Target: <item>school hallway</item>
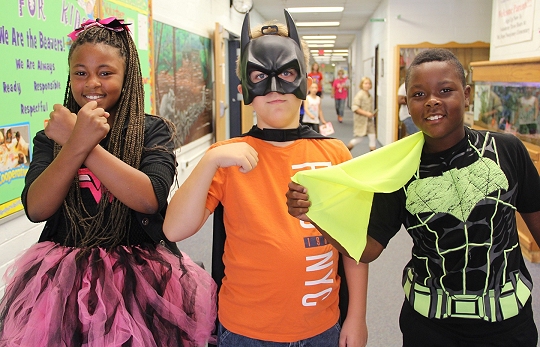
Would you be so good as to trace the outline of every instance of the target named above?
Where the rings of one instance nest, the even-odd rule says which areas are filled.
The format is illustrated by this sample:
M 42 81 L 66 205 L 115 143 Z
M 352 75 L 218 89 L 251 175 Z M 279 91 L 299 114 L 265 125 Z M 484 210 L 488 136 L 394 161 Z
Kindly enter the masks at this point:
M 398 320 L 404 297 L 401 282 L 402 270 L 410 258 L 410 252 L 412 243 L 408 234 L 403 228 L 390 242 L 388 246 L 377 260 L 370 264 L 369 275 L 367 307 L 367 321 L 369 333 L 368 347 L 393 347 L 402 346 Z M 212 224 L 213 218 L 211 215 L 201 230 L 190 238 L 178 243 L 180 249 L 188 254 L 193 260 L 203 262 L 206 268 L 210 273 L 211 267 Z M 346 144 L 352 138 L 353 120 L 353 112 L 346 106 L 342 124 L 337 121 L 333 99 L 327 94 L 322 97 L 321 103 L 325 120 L 332 122 L 335 132 L 332 136 L 341 140 Z M 537 327 L 540 326 L 540 284 L 536 283 L 533 292 L 533 310 Z M 362 142 L 353 148 L 352 153 L 355 158 L 369 151 L 367 136 Z M 533 264 L 525 261 L 533 279 L 537 281 L 540 277 L 540 264 Z M 381 147 L 378 142 L 377 147 Z

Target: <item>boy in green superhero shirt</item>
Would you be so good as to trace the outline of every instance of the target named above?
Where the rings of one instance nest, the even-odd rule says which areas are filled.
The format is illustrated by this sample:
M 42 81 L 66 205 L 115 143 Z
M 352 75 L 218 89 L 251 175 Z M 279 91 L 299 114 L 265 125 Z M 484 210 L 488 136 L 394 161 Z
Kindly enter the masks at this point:
M 540 241 L 540 178 L 526 149 L 519 139 L 511 135 L 470 129 L 464 126 L 463 119 L 465 108 L 469 105 L 470 86 L 466 85 L 464 70 L 458 59 L 449 51 L 441 49 L 429 49 L 417 55 L 407 73 L 406 84 L 409 111 L 415 123 L 423 133 L 424 142 L 419 165 L 413 177 L 402 177 L 404 187 L 392 193 L 374 193 L 367 231 L 356 229 L 357 235 L 367 235 L 367 243 L 360 260 L 367 263 L 377 258 L 394 235 L 404 226 L 413 239 L 412 258 L 404 269 L 403 282 L 405 298 L 400 317 L 400 325 L 404 346 L 537 346 L 538 334 L 532 315 L 531 300 L 532 280 L 521 254 L 515 212 L 519 211 L 536 241 Z M 289 213 L 303 220 L 318 222 L 318 214 L 306 216 L 312 203 L 320 208 L 320 196 L 310 201 L 308 197 L 309 189 L 291 182 L 287 193 Z M 328 227 L 322 233 L 327 235 L 327 239 L 347 255 L 354 247 L 352 243 L 336 241 L 340 234 Z M 360 170 L 365 159 L 359 158 L 354 164 Z M 386 160 L 374 152 L 368 159 Z M 354 206 L 345 214 L 354 215 Z

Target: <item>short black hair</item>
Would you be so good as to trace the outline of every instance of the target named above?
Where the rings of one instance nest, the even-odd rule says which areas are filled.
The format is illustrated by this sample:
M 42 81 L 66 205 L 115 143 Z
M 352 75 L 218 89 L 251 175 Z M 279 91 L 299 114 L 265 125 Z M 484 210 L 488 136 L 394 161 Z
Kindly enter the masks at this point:
M 422 64 L 435 61 L 442 62 L 446 62 L 454 66 L 455 70 L 461 81 L 463 87 L 466 87 L 465 71 L 462 64 L 454 54 L 450 50 L 439 48 L 433 48 L 422 51 L 416 56 L 408 69 L 406 74 L 405 81 L 406 87 L 410 79 L 410 75 L 413 68 Z

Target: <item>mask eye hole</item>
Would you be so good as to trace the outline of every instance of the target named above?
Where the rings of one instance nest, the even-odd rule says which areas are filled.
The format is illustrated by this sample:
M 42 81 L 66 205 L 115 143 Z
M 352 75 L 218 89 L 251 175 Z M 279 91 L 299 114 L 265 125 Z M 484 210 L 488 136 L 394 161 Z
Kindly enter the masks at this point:
M 249 73 L 249 75 L 250 81 L 253 83 L 257 83 L 262 81 L 268 78 L 268 74 L 265 73 L 257 70 L 254 70 Z
M 281 79 L 288 82 L 294 82 L 296 79 L 298 75 L 298 71 L 296 69 L 292 68 L 288 68 L 280 73 L 278 76 Z

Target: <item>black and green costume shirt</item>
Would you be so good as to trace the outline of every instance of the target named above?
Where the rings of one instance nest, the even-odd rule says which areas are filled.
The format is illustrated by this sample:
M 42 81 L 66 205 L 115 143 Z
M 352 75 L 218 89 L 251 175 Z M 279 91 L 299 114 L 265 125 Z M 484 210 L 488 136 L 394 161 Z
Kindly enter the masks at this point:
M 527 213 L 540 211 L 540 179 L 527 151 L 519 139 L 511 135 L 478 131 L 466 128 L 466 135 L 463 140 L 453 147 L 443 152 L 434 154 L 422 154 L 421 163 L 417 172 L 404 188 L 389 194 L 375 194 L 368 231 L 369 235 L 385 246 L 403 225 L 413 239 L 412 258 L 404 269 L 403 284 L 407 299 L 416 311 L 429 318 L 442 318 L 453 317 L 482 319 L 488 321 L 501 321 L 517 315 L 530 296 L 532 282 L 521 253 L 516 225 L 515 211 Z

